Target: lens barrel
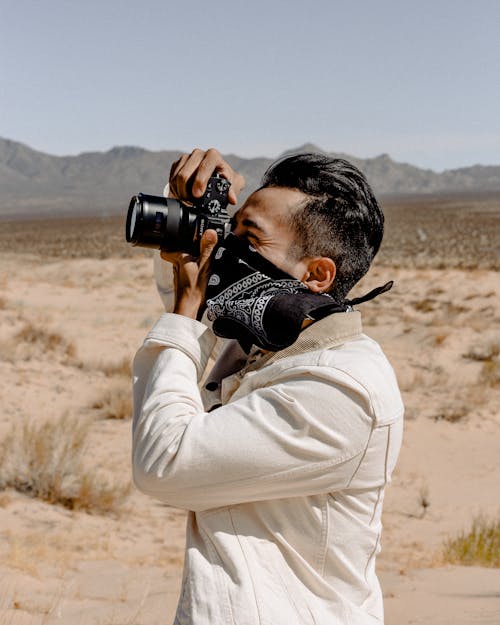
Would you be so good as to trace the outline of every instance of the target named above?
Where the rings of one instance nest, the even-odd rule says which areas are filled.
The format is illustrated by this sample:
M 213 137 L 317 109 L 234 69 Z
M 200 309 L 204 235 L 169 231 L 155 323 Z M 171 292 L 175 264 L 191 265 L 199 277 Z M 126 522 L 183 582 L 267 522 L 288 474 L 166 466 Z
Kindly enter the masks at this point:
M 126 221 L 126 240 L 133 245 L 143 247 L 173 251 L 188 251 L 192 248 L 195 229 L 196 214 L 190 211 L 189 207 L 181 204 L 178 200 L 140 193 L 131 198 Z
M 227 209 L 230 182 L 214 171 L 202 197 L 190 204 L 174 199 L 140 193 L 132 197 L 128 209 L 126 223 L 126 239 L 131 245 L 175 252 L 180 251 L 198 256 L 200 251 L 200 240 L 207 229 L 215 230 L 220 241 L 226 237 L 231 228 L 231 218 Z

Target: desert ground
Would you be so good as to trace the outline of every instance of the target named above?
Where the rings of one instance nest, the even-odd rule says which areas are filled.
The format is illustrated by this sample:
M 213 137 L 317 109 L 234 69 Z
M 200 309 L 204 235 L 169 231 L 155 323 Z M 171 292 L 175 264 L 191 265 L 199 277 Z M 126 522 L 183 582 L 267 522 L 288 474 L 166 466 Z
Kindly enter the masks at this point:
M 133 489 L 130 473 L 130 362 L 148 330 L 163 310 L 152 279 L 152 253 L 124 244 L 121 218 L 0 222 L 0 378 L 2 402 L 0 425 L 0 624 L 5 625 L 167 625 L 173 621 L 182 568 L 185 513 L 156 502 Z M 382 550 L 377 564 L 385 601 L 386 625 L 491 625 L 500 623 L 500 304 L 500 196 L 410 198 L 386 203 L 387 226 L 385 242 L 375 264 L 356 290 L 360 293 L 391 279 L 395 281 L 392 291 L 361 305 L 366 333 L 380 342 L 395 368 L 406 405 L 405 435 L 398 465 L 386 493 Z M 453 540 L 462 535 L 470 547 L 472 524 L 489 528 L 489 552 L 482 543 L 468 553 L 453 548 Z

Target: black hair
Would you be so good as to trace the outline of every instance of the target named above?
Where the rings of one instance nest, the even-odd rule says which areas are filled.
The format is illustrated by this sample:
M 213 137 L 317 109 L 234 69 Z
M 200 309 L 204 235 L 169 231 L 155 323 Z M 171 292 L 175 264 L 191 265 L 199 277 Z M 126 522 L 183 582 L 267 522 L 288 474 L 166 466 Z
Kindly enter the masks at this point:
M 296 238 L 289 254 L 297 258 L 308 256 L 325 256 L 332 259 L 336 266 L 336 276 L 330 294 L 341 301 L 367 271 L 382 242 L 384 223 L 384 215 L 363 173 L 348 161 L 315 153 L 303 153 L 284 158 L 272 164 L 263 176 L 262 187 L 280 187 L 296 189 L 309 196 L 305 202 L 300 204 L 290 217 Z

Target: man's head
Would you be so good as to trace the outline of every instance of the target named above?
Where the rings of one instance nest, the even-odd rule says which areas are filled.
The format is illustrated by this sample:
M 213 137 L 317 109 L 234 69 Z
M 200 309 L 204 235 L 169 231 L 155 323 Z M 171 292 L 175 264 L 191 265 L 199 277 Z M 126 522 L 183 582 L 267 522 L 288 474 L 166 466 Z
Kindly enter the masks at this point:
M 261 188 L 251 196 L 236 215 L 235 233 L 246 238 L 263 255 L 279 267 L 305 283 L 314 291 L 329 292 L 337 299 L 342 299 L 367 271 L 382 242 L 384 219 L 383 214 L 364 175 L 350 163 L 342 159 L 335 159 L 319 154 L 306 153 L 288 157 L 275 162 L 264 175 Z

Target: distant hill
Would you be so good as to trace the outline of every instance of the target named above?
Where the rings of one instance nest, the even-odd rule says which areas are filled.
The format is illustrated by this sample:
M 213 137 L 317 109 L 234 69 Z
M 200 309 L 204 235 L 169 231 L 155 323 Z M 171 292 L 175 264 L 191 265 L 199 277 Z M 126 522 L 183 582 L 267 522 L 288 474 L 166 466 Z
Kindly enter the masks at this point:
M 171 163 L 179 157 L 180 151 L 150 151 L 137 147 L 127 146 L 115 147 L 106 152 L 91 152 L 73 156 L 59 157 L 36 151 L 21 143 L 0 138 L 0 217 L 6 218 L 18 216 L 29 217 L 63 214 L 118 214 L 124 212 L 132 195 L 140 191 L 160 195 L 167 179 Z M 334 156 L 347 158 L 364 172 L 378 195 L 383 196 L 434 193 L 447 193 L 500 191 L 500 166 L 475 165 L 471 167 L 449 170 L 439 174 L 431 170 L 393 161 L 386 153 L 366 160 L 348 155 L 329 153 Z M 257 187 L 264 170 L 275 160 L 267 158 L 244 158 L 231 154 L 225 156 L 232 167 L 244 175 L 247 181 L 245 196 Z M 305 151 L 325 152 L 311 143 L 286 152 L 288 154 Z

